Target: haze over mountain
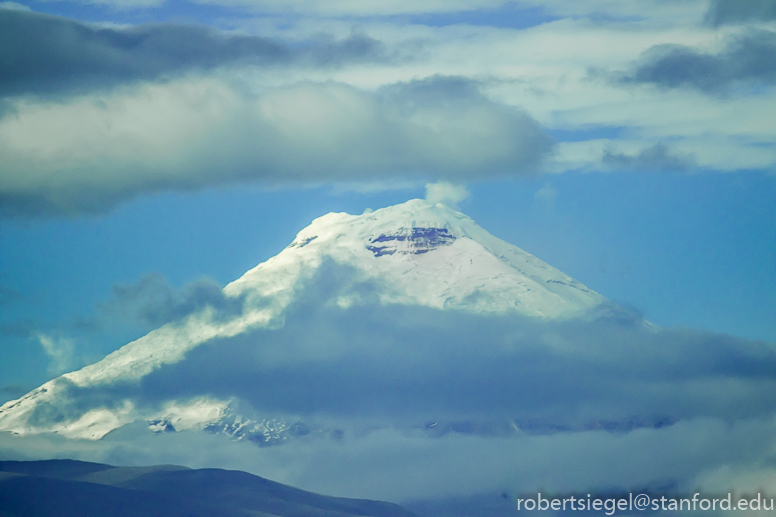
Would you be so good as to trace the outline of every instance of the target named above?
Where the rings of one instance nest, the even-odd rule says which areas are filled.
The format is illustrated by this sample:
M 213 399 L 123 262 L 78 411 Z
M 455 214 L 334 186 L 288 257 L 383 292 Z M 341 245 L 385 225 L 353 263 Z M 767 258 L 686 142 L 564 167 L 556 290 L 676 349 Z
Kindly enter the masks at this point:
M 316 219 L 276 256 L 250 270 L 201 308 L 128 344 L 94 364 L 56 378 L 0 409 L 0 453 L 15 458 L 72 457 L 129 465 L 175 463 L 190 466 L 239 468 L 317 492 L 397 501 L 500 491 L 511 494 L 536 487 L 565 490 L 674 486 L 745 486 L 746 472 L 759 469 L 773 441 L 776 374 L 776 350 L 772 344 L 684 329 L 660 329 L 526 252 L 489 234 L 466 216 L 442 204 L 415 200 L 361 215 L 332 213 Z

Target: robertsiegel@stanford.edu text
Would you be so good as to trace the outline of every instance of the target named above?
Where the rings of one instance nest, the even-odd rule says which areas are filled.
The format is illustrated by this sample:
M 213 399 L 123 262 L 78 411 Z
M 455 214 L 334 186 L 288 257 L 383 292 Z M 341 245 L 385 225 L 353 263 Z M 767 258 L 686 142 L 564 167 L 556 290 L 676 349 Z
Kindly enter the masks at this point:
M 604 511 L 606 515 L 612 515 L 618 511 L 624 512 L 628 511 L 691 510 L 774 510 L 774 498 L 764 498 L 760 493 L 753 498 L 739 498 L 734 500 L 732 494 L 728 493 L 726 498 L 700 498 L 701 493 L 696 493 L 691 497 L 682 497 L 651 496 L 643 493 L 634 496 L 631 492 L 628 497 L 610 498 L 593 497 L 589 494 L 585 497 L 544 498 L 539 492 L 536 498 L 526 497 L 517 499 L 517 510 L 537 511 L 555 510 Z

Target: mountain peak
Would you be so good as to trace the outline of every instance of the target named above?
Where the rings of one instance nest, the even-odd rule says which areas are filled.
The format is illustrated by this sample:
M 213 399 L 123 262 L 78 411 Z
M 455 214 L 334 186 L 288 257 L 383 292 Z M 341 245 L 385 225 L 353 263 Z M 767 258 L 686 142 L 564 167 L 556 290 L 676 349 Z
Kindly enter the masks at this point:
M 422 199 L 413 199 L 404 203 L 373 211 L 366 211 L 360 215 L 352 215 L 344 213 L 331 213 L 316 219 L 297 235 L 290 247 L 303 247 L 318 239 L 323 242 L 349 234 L 367 243 L 365 247 L 377 256 L 414 253 L 419 254 L 427 252 L 437 247 L 450 244 L 460 237 L 469 236 L 466 227 L 476 227 L 475 223 L 468 217 L 440 203 L 432 204 Z
M 415 199 L 408 202 L 359 215 L 331 213 L 318 218 L 300 232 L 289 246 L 224 288 L 224 295 L 244 300 L 242 313 L 222 317 L 210 307 L 165 325 L 128 344 L 98 362 L 52 380 L 15 401 L 11 401 L 0 407 L 0 429 L 22 434 L 52 432 L 71 438 L 99 439 L 111 430 L 138 419 L 138 409 L 129 398 L 108 408 L 96 407 L 76 416 L 40 420 L 38 408 L 64 404 L 72 388 L 94 388 L 126 381 L 137 381 L 167 365 L 184 361 L 188 352 L 206 343 L 262 329 L 283 327 L 288 310 L 296 301 L 309 300 L 343 309 L 368 302 L 361 298 L 367 285 L 369 303 L 493 314 L 516 314 L 541 320 L 578 318 L 606 300 L 602 296 L 530 254 L 489 234 L 469 217 L 442 204 Z M 204 398 L 181 403 L 173 401 L 159 413 L 141 415 L 160 429 L 203 428 L 224 418 L 229 402 Z M 348 281 L 338 285 L 322 299 L 310 295 L 306 288 L 321 274 L 323 264 L 333 264 L 345 271 Z
M 379 232 L 383 230 L 389 231 L 401 228 L 426 227 L 431 228 L 444 228 L 463 237 L 464 227 L 476 225 L 471 218 L 440 203 L 433 204 L 421 199 L 413 199 L 403 203 L 372 211 L 366 211 L 358 216 L 345 213 L 330 213 L 316 219 L 307 227 L 299 233 L 295 241 L 308 239 L 316 235 L 330 233 L 333 228 L 339 229 L 346 226 L 353 228 L 362 227 L 371 231 Z
M 225 292 L 236 295 L 254 291 L 269 296 L 288 291 L 290 284 L 280 285 L 276 279 L 299 278 L 318 268 L 323 261 L 330 260 L 360 272 L 365 278 L 385 285 L 379 296 L 384 303 L 418 304 L 443 309 L 456 308 L 481 312 L 514 312 L 538 318 L 564 318 L 577 316 L 606 300 L 582 284 L 528 253 L 491 235 L 467 216 L 443 204 L 414 199 L 404 203 L 358 215 L 330 213 L 316 219 L 299 233 L 288 247 L 275 257 L 253 269 L 227 287 Z

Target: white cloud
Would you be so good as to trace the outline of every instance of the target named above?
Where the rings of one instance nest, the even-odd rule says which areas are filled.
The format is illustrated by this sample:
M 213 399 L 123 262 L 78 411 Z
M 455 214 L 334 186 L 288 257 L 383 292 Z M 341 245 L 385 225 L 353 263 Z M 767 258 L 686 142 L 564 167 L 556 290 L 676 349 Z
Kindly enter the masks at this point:
M 546 183 L 543 187 L 536 191 L 533 198 L 550 210 L 553 207 L 558 194 L 557 189 L 554 188 L 550 183 Z
M 452 184 L 444 181 L 433 183 L 426 184 L 426 200 L 432 203 L 442 203 L 454 207 L 460 202 L 468 198 L 471 195 L 465 186 Z
M 607 145 L 628 153 L 667 141 L 676 153 L 694 156 L 698 165 L 708 170 L 732 171 L 776 168 L 776 134 L 772 125 L 766 125 L 776 105 L 776 91 L 769 87 L 720 99 L 711 99 L 699 91 L 664 91 L 651 86 L 628 86 L 616 84 L 595 70 L 614 71 L 628 69 L 643 51 L 660 44 L 680 44 L 708 48 L 712 51 L 723 46 L 724 39 L 717 32 L 701 26 L 652 27 L 638 23 L 617 25 L 597 24 L 588 21 L 566 19 L 519 31 L 487 28 L 446 28 L 429 32 L 424 63 L 446 73 L 481 78 L 484 92 L 493 99 L 506 104 L 524 107 L 531 116 L 548 128 L 571 132 L 570 142 L 559 142 L 557 160 L 545 170 L 555 172 L 578 169 L 606 170 L 599 161 Z M 607 135 L 609 129 L 616 128 L 620 136 L 602 138 L 596 134 L 597 127 L 600 135 Z M 572 133 L 576 131 L 582 133 L 579 139 Z
M 38 332 L 35 336 L 45 352 L 49 357 L 51 361 L 49 368 L 49 373 L 54 374 L 60 374 L 70 370 L 75 366 L 74 361 L 74 341 L 70 339 L 59 337 L 55 337 Z
M 611 74 L 630 70 L 641 54 L 656 45 L 675 44 L 717 52 L 724 48 L 729 35 L 743 29 L 713 30 L 701 24 L 703 10 L 695 3 L 683 3 L 684 8 L 696 10 L 697 23 L 690 25 L 681 17 L 670 24 L 669 16 L 657 24 L 649 17 L 640 21 L 608 23 L 568 18 L 521 30 L 460 25 L 437 28 L 415 25 L 408 27 L 375 23 L 366 27 L 370 34 L 390 45 L 413 39 L 424 42 L 414 61 L 373 69 L 343 69 L 335 73 L 339 80 L 369 88 L 376 87 L 382 82 L 423 76 L 433 70 L 438 73 L 476 78 L 481 84 L 480 90 L 494 101 L 520 107 L 545 127 L 571 133 L 570 142 L 559 143 L 557 159 L 545 171 L 558 172 L 577 169 L 606 170 L 600 161 L 606 147 L 630 153 L 666 141 L 675 153 L 694 156 L 697 164 L 707 170 L 735 171 L 776 168 L 776 134 L 768 116 L 776 105 L 776 91 L 769 87 L 747 92 L 738 92 L 723 99 L 713 99 L 698 91 L 664 90 L 648 85 L 624 85 L 612 80 Z M 576 150 L 571 161 L 562 147 Z M 610 136 L 610 129 L 617 129 L 618 136 Z
M 776 166 L 776 133 L 768 115 L 776 105 L 773 88 L 714 100 L 697 91 L 662 91 L 651 86 L 618 84 L 611 75 L 629 70 L 643 52 L 657 45 L 676 44 L 716 51 L 725 46 L 726 36 L 744 30 L 739 27 L 711 28 L 700 23 L 708 6 L 700 1 L 664 2 L 650 0 L 628 3 L 592 0 L 583 2 L 526 2 L 566 18 L 521 30 L 459 24 L 436 27 L 381 18 L 361 19 L 357 30 L 391 59 L 348 63 L 329 68 L 296 62 L 274 69 L 237 66 L 159 84 L 148 83 L 49 102 L 19 99 L 6 102 L 6 116 L 0 119 L 0 204 L 6 214 L 65 213 L 103 210 L 135 195 L 165 189 L 187 189 L 230 182 L 257 181 L 267 185 L 317 185 L 336 182 L 338 189 L 374 189 L 386 185 L 421 185 L 430 181 L 459 182 L 526 172 L 596 171 L 610 169 L 602 160 L 607 150 L 633 156 L 665 141 L 675 155 L 693 156 L 695 166 L 708 170 L 771 169 Z M 374 4 L 312 1 L 296 5 L 299 16 L 289 21 L 285 15 L 237 22 L 241 30 L 309 44 L 325 32 L 345 41 L 354 34 L 352 19 L 327 18 L 321 13 L 412 11 L 418 3 L 384 2 Z M 423 9 L 463 9 L 500 6 L 500 2 L 428 4 Z M 540 136 L 544 128 L 563 132 L 552 161 L 543 160 L 551 144 Z M 288 3 L 268 2 L 254 4 L 267 11 L 287 8 Z M 451 87 L 452 77 L 471 88 L 461 96 Z M 446 85 L 437 74 L 448 76 Z
M 730 425 L 720 420 L 698 419 L 660 429 L 644 429 L 622 434 L 602 431 L 560 432 L 548 435 L 520 434 L 509 438 L 451 435 L 437 439 L 393 429 L 376 430 L 362 436 L 346 435 L 343 440 L 298 441 L 280 446 L 260 448 L 248 442 L 235 442 L 203 432 L 151 434 L 142 426 L 131 426 L 112 432 L 98 442 L 67 441 L 55 435 L 22 437 L 0 434 L 0 459 L 37 459 L 68 458 L 130 466 L 174 464 L 198 468 L 222 468 L 243 470 L 290 485 L 328 495 L 378 499 L 398 502 L 482 493 L 505 492 L 511 497 L 538 491 L 554 493 L 608 493 L 612 490 L 659 489 L 669 484 L 679 494 L 701 491 L 707 494 L 733 489 L 739 493 L 763 486 L 771 494 L 776 470 L 772 467 L 775 425 L 774 419 L 741 421 Z
M 465 179 L 534 171 L 552 144 L 534 121 L 521 112 L 484 99 L 470 81 L 442 78 L 396 84 L 372 94 L 341 83 L 298 83 L 250 95 L 220 79 L 202 78 L 159 84 L 150 84 L 106 94 L 95 94 L 57 103 L 17 101 L 14 115 L 0 119 L 0 192 L 7 213 L 99 211 L 135 194 L 169 188 L 190 188 L 233 181 L 260 181 L 267 185 L 396 179 L 421 180 L 435 178 Z

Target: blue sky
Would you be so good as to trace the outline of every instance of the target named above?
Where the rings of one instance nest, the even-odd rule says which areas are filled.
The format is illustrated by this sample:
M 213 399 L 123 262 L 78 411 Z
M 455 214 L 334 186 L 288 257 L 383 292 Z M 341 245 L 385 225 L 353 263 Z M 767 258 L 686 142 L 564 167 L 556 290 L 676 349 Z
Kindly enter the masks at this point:
M 357 2 L 314 0 L 291 3 L 256 0 L 202 1 L 109 0 L 100 2 L 3 2 L 0 14 L 5 43 L 0 51 L 0 307 L 3 401 L 66 369 L 91 362 L 151 328 L 111 310 L 112 289 L 160 272 L 171 292 L 204 277 L 221 286 L 282 249 L 311 219 L 329 211 L 360 212 L 424 196 L 426 183 L 444 180 L 467 190 L 459 207 L 492 233 L 521 247 L 659 325 L 705 329 L 752 339 L 775 340 L 776 287 L 776 125 L 776 14 L 771 1 L 555 1 Z M 59 347 L 56 353 L 41 344 L 44 337 Z

